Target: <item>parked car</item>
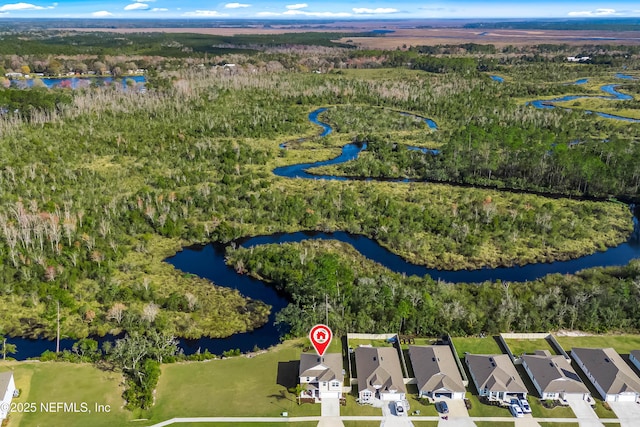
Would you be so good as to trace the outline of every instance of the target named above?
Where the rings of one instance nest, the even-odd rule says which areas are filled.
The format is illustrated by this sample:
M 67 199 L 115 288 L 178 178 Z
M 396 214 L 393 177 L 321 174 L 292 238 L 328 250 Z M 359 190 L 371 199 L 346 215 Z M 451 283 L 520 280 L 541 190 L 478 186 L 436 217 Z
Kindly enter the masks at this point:
M 435 403 L 435 407 L 438 413 L 446 414 L 449 412 L 448 407 L 448 406 L 445 401 L 440 401 Z
M 397 416 L 407 415 L 406 414 L 406 409 L 402 401 L 399 401 L 395 402 L 395 411 Z
M 527 414 L 527 413 L 531 413 L 532 411 L 528 402 L 526 399 L 520 399 L 519 401 L 519 405 L 524 413 Z
M 518 418 L 520 417 L 524 417 L 524 414 L 522 410 L 519 405 L 513 404 L 511 404 L 510 407 L 510 411 L 513 416 Z

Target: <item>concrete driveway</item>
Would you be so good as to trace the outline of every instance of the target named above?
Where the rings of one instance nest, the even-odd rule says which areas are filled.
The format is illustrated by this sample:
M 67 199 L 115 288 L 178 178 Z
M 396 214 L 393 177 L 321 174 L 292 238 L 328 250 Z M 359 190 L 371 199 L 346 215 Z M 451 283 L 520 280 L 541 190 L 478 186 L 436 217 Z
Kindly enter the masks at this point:
M 603 424 L 599 420 L 597 415 L 590 405 L 581 397 L 577 396 L 568 396 L 567 399 L 570 407 L 578 419 L 579 427 L 603 427 Z
M 340 418 L 340 406 L 339 399 L 335 399 L 323 398 L 321 402 L 321 418 L 318 424 L 318 427 L 344 427 L 344 425 Z
M 438 399 L 446 402 L 449 409 L 446 420 L 443 419 L 441 415 L 438 425 L 440 427 L 476 427 L 475 423 L 470 418 L 466 407 L 463 400 L 455 399 L 457 400 L 449 399 Z
M 413 425 L 409 418 L 406 414 L 399 416 L 395 415 L 395 402 L 384 402 L 382 408 L 383 418 L 381 423 L 381 427 L 413 427 Z
M 617 416 L 620 422 L 621 427 L 638 427 L 640 420 L 640 404 L 633 402 L 608 402 L 610 406 Z

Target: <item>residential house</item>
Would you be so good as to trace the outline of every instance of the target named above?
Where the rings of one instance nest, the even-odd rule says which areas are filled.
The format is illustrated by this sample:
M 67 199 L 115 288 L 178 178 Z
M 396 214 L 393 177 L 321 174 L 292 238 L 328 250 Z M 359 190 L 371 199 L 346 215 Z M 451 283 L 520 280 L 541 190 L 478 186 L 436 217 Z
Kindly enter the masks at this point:
M 527 354 L 522 356 L 522 365 L 531 379 L 539 394 L 542 399 L 564 400 L 569 396 L 578 396 L 584 400 L 589 400 L 590 394 L 587 388 L 565 357 L 560 355 L 553 355 L 547 350 L 538 350 L 533 355 Z
M 12 372 L 2 372 L 0 375 L 0 425 L 3 419 L 7 418 L 11 404 L 12 399 L 16 390 L 15 384 Z
M 441 345 L 434 345 L 432 346 L 409 346 L 409 352 L 410 358 L 417 384 L 420 397 L 428 397 L 434 399 L 441 397 L 447 397 L 453 399 L 463 399 L 466 391 L 461 375 L 451 350 L 449 346 Z
M 377 399 L 389 401 L 405 400 L 406 388 L 404 383 L 402 371 L 397 350 L 392 347 L 366 347 L 362 346 L 355 349 L 355 358 L 360 402 L 366 403 L 370 403 Z
M 486 396 L 491 400 L 508 401 L 512 398 L 526 398 L 527 392 L 527 388 L 517 372 L 509 356 L 504 354 L 494 355 L 487 355 L 465 354 L 465 362 L 468 367 L 471 377 L 477 389 L 480 396 Z
M 592 383 L 598 392 L 605 401 L 626 401 L 631 402 L 636 401 L 640 394 L 640 379 L 613 348 L 573 348 L 570 355 Z
M 321 357 L 315 354 L 307 353 L 303 353 L 300 360 L 299 381 L 304 388 L 300 396 L 302 398 L 313 398 L 318 402 L 323 398 L 342 398 L 342 394 L 344 379 L 342 364 L 342 355 L 338 353 L 328 353 Z

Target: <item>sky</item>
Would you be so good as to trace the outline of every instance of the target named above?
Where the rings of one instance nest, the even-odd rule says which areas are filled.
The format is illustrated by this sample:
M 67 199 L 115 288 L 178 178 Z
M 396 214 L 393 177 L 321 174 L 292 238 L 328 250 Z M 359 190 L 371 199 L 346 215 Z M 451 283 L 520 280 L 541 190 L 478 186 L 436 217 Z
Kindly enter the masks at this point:
M 128 19 L 247 19 L 373 19 L 429 19 L 448 18 L 452 19 L 499 18 L 572 18 L 607 17 L 640 17 L 640 0 L 606 1 L 560 1 L 540 0 L 502 1 L 496 0 L 476 1 L 470 0 L 454 1 L 382 0 L 327 0 L 298 3 L 274 0 L 246 0 L 223 2 L 208 0 L 59 0 L 55 2 L 28 0 L 21 2 L 5 3 L 0 0 L 0 18 L 95 18 Z

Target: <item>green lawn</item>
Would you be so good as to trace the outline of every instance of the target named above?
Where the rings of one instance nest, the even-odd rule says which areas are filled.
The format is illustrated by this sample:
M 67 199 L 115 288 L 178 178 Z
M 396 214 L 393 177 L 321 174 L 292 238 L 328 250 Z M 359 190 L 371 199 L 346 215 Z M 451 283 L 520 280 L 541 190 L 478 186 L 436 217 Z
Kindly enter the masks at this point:
M 406 395 L 410 405 L 409 414 L 413 414 L 415 410 L 420 410 L 420 416 L 438 416 L 438 412 L 436 410 L 434 404 L 428 403 L 426 399 L 417 399 L 418 391 L 417 385 L 411 384 L 407 386 L 407 393 Z
M 343 421 L 344 426 L 347 427 L 380 427 L 380 422 L 378 421 Z
M 463 359 L 466 351 L 472 354 L 503 354 L 495 339 L 490 336 L 483 338 L 470 337 L 456 338 L 452 338 L 454 344 L 459 357 Z
M 370 405 L 361 405 L 355 402 L 357 394 L 353 392 L 346 396 L 346 406 L 341 406 L 341 415 L 346 416 L 382 416 L 382 410 L 379 408 L 375 408 Z M 378 421 L 378 425 L 380 424 Z
M 266 353 L 249 358 L 243 356 L 205 362 L 193 362 L 164 365 L 156 393 L 156 404 L 145 417 L 150 419 L 149 424 L 175 417 L 192 416 L 279 416 L 283 412 L 288 412 L 290 416 L 316 416 L 320 414 L 320 404 L 308 404 L 298 405 L 295 396 L 287 391 L 287 387 L 296 386 L 300 355 L 304 340 L 294 340 L 280 345 Z
M 439 425 L 438 421 L 412 421 L 413 425 L 419 427 L 436 427 Z M 346 425 L 345 423 L 345 427 L 347 427 Z M 379 427 L 379 423 L 378 426 L 376 427 Z M 354 426 L 357 427 L 359 426 Z
M 533 354 L 537 350 L 548 350 L 552 354 L 556 354 L 556 353 L 547 340 L 543 339 L 505 339 L 505 341 L 509 347 L 511 351 L 516 357 L 520 356 L 525 353 L 529 354 Z
M 562 345 L 566 352 L 574 347 L 601 348 L 613 347 L 619 354 L 628 354 L 631 350 L 640 349 L 640 335 L 609 335 L 607 336 L 601 335 L 595 336 L 571 337 L 556 337 L 557 341 Z
M 286 422 L 279 423 L 273 422 L 258 422 L 250 423 L 252 422 L 215 423 L 177 423 L 169 425 L 172 427 L 283 427 L 287 426 L 304 427 L 316 427 L 319 422 L 313 421 L 315 422 L 294 422 L 296 423 Z M 356 427 L 365 427 L 364 425 L 362 426 L 353 426 Z M 379 427 L 379 422 L 376 426 Z
M 550 409 L 545 408 L 541 403 L 540 399 L 532 397 L 528 399 L 530 406 L 532 410 L 532 414 L 534 418 L 576 418 L 576 417 L 571 408 L 567 406 L 558 406 L 554 408 Z
M 469 412 L 470 417 L 507 417 L 511 416 L 510 410 L 505 407 L 503 407 L 488 405 L 484 404 L 479 401 L 478 396 L 467 392 L 466 397 L 470 400 L 472 407 L 468 412 Z
M 482 421 L 474 421 L 477 427 L 514 427 L 515 423 L 510 421 L 508 422 L 504 422 Z
M 605 418 L 617 418 L 617 417 L 614 411 L 610 409 L 604 408 L 604 404 L 601 400 L 595 399 L 596 403 L 594 410 L 598 417 L 602 419 Z
M 552 423 L 550 422 L 539 422 L 540 427 L 579 427 L 579 423 L 575 422 Z
M 102 371 L 90 364 L 76 364 L 57 362 L 0 362 L 0 371 L 13 371 L 17 389 L 21 389 L 21 395 L 12 402 L 35 404 L 35 412 L 11 413 L 8 427 L 50 426 L 81 427 L 92 426 L 92 427 L 125 425 L 134 417 L 132 413 L 123 409 L 124 402 L 121 396 L 123 389 L 121 385 L 123 378 L 119 373 Z M 76 404 L 77 409 L 81 411 L 83 402 L 91 412 L 64 412 L 64 408 L 57 412 L 46 412 L 42 404 L 51 406 L 51 402 L 58 403 Z M 95 412 L 95 404 L 109 406 L 109 412 Z
M 361 345 L 370 345 L 374 347 L 392 347 L 394 344 L 385 340 L 367 339 L 350 339 L 349 342 L 349 346 L 354 349 Z
M 410 345 L 424 346 L 435 345 L 438 340 L 438 338 L 414 338 L 414 343 L 410 344 L 401 344 L 401 347 L 404 351 L 404 349 L 408 349 Z

